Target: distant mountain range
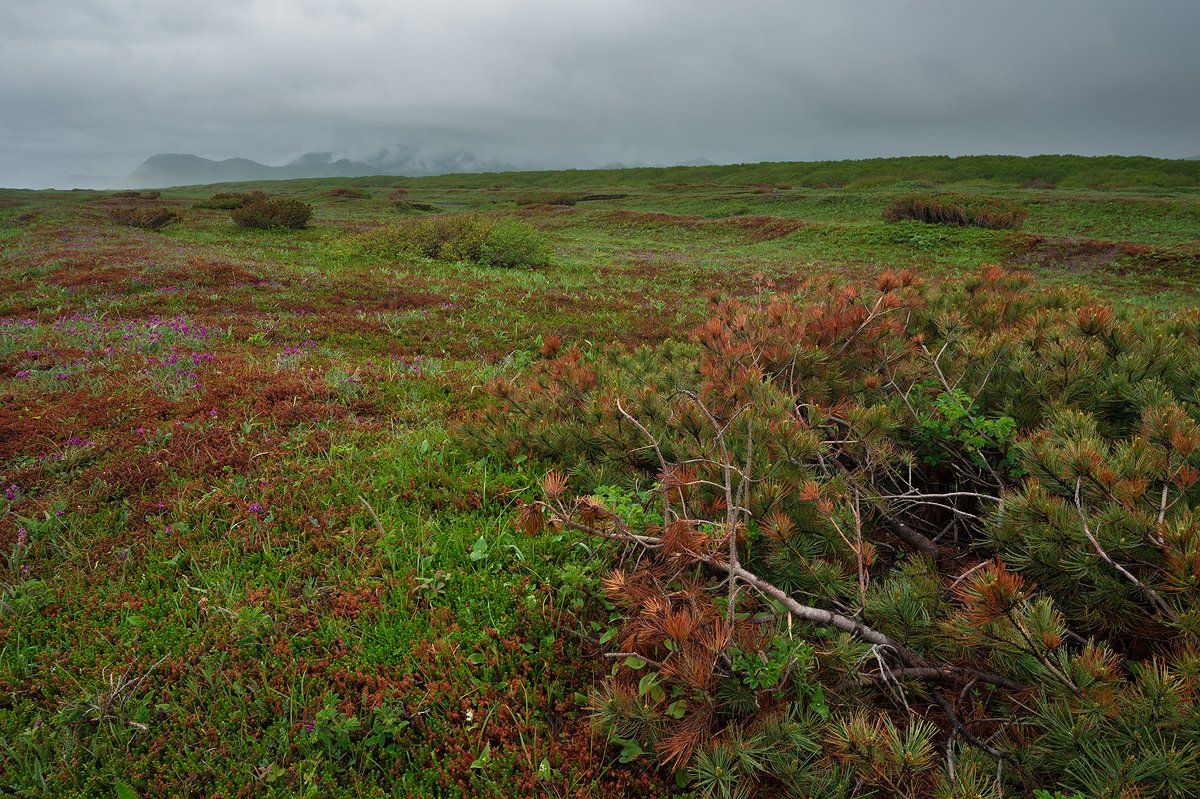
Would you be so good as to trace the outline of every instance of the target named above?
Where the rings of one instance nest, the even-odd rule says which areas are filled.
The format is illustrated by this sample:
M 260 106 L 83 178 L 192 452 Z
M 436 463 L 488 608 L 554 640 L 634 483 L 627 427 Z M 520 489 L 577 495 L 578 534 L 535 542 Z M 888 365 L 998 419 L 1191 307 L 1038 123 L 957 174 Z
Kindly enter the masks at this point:
M 334 157 L 333 153 L 321 152 L 306 153 L 281 166 L 272 166 L 245 158 L 212 159 L 192 154 L 157 154 L 148 158 L 127 176 L 71 175 L 55 181 L 57 186 L 105 189 L 124 188 L 158 188 L 231 182 L 384 175 L 408 176 L 514 171 L 519 168 L 507 162 L 482 159 L 467 151 L 455 151 L 432 155 L 424 154 L 404 147 L 393 150 L 384 150 L 372 157 L 355 160 Z M 707 159 L 699 158 L 678 163 L 673 166 L 708 166 L 714 164 Z M 604 169 L 625 169 L 635 165 L 610 162 Z
M 306 153 L 282 166 L 270 166 L 245 158 L 216 160 L 190 154 L 158 154 L 148 158 L 121 183 L 132 188 L 149 188 L 245 181 L 383 175 L 408 176 L 513 170 L 514 166 L 502 162 L 482 160 L 469 153 L 460 151 L 434 156 L 421 156 L 408 150 L 390 151 L 385 150 L 375 157 L 363 160 L 335 159 L 331 153 Z

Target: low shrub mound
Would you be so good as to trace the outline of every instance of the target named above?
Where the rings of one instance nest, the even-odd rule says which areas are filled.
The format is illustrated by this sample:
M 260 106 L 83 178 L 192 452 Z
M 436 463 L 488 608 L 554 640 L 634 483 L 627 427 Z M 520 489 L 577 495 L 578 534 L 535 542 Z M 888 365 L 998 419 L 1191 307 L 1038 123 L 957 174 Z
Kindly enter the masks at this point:
M 539 191 L 520 192 L 513 197 L 517 207 L 540 205 L 574 206 L 580 199 L 582 195 L 574 192 L 550 191 Z
M 398 210 L 404 213 L 439 213 L 445 210 L 441 207 L 436 205 L 410 200 L 408 198 L 408 190 L 402 187 L 398 187 L 389 194 L 389 203 Z
M 222 210 L 232 210 L 243 206 L 251 202 L 266 200 L 266 195 L 262 190 L 242 193 L 234 192 L 224 192 L 214 194 L 207 199 L 194 204 L 195 208 Z
M 631 350 L 548 349 L 521 380 L 496 380 L 497 402 L 466 428 L 487 452 L 556 466 L 517 514 L 524 531 L 608 542 L 617 567 L 604 579 L 596 644 L 612 667 L 590 698 L 597 728 L 625 757 L 654 756 L 703 796 L 1058 797 L 1174 797 L 1200 794 L 1200 705 L 1200 404 L 1200 317 L 1101 307 L 1077 293 L 1031 291 L 1029 276 L 991 267 L 974 276 L 929 286 L 910 273 L 881 275 L 872 286 L 813 283 L 796 295 L 717 304 L 687 340 Z
M 301 229 L 307 225 L 312 216 L 313 210 L 312 206 L 297 200 L 280 198 L 278 199 L 255 199 L 240 206 L 231 212 L 231 218 L 239 227 L 265 229 Z
M 1024 181 L 1020 186 L 1020 188 L 1027 189 L 1038 189 L 1047 190 L 1056 188 L 1056 184 L 1051 181 L 1039 178 L 1035 178 Z
M 336 187 L 331 189 L 326 193 L 328 197 L 336 199 L 366 199 L 369 195 L 365 190 L 352 187 Z
M 392 202 L 393 207 L 403 213 L 441 213 L 445 211 L 443 207 L 431 204 L 413 201 Z
M 445 261 L 470 261 L 485 265 L 510 268 L 543 266 L 549 262 L 552 252 L 545 235 L 529 224 L 513 218 L 495 218 L 474 214 L 450 214 L 417 218 L 407 218 L 355 236 L 346 247 L 352 252 L 390 258 L 416 256 Z
M 113 193 L 110 197 L 116 199 L 153 200 L 161 198 L 161 191 L 154 190 L 148 191 L 128 190 L 124 190 Z
M 917 194 L 900 198 L 892 202 L 884 211 L 883 218 L 889 222 L 911 220 L 931 224 L 970 226 L 991 229 L 1017 229 L 1022 225 L 1028 212 L 1015 205 L 991 198 L 980 198 L 955 195 L 925 195 Z
M 591 194 L 584 194 L 577 197 L 575 202 L 584 202 L 603 201 L 623 199 L 629 197 L 629 193 L 593 193 Z
M 146 229 L 159 229 L 179 219 L 179 214 L 170 208 L 160 207 L 128 206 L 119 206 L 108 209 L 108 215 L 111 221 L 121 225 Z

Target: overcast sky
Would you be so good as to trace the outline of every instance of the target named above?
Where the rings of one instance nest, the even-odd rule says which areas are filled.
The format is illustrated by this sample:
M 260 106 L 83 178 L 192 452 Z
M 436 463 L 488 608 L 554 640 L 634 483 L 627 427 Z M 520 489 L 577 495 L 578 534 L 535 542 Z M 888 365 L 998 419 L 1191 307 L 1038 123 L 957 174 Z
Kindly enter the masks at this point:
M 125 175 L 154 152 L 179 152 L 281 163 L 307 150 L 359 157 L 402 144 L 426 152 L 457 150 L 528 167 L 593 166 L 611 162 L 666 163 L 702 158 L 723 162 L 945 153 L 1108 153 L 1200 157 L 1200 0 L 692 0 L 421 0 L 0 0 L 0 185 L 42 185 L 68 174 Z

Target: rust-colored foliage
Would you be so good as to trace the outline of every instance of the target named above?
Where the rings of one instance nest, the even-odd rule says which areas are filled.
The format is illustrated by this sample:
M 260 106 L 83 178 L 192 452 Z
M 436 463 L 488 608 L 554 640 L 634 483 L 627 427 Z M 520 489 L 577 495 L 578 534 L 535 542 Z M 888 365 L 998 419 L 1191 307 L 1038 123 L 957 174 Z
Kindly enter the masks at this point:
M 1084 296 L 1031 290 L 1029 275 L 988 266 L 964 278 L 928 285 L 911 272 L 880 274 L 870 286 L 810 283 L 797 294 L 714 302 L 686 343 L 589 357 L 573 346 L 535 364 L 524 384 L 502 386 L 503 408 L 472 427 L 492 447 L 572 465 L 571 487 L 554 472 L 543 487 L 540 518 L 554 530 L 572 530 L 626 543 L 628 557 L 602 584 L 621 616 L 610 641 L 617 665 L 592 701 L 599 726 L 611 735 L 652 745 L 664 765 L 705 781 L 721 759 L 750 747 L 764 765 L 730 774 L 767 792 L 817 792 L 821 774 L 843 768 L 887 796 L 925 796 L 948 785 L 933 749 L 955 736 L 973 757 L 1015 764 L 1004 783 L 979 782 L 998 796 L 1055 786 L 1064 768 L 1105 770 L 1103 754 L 1088 746 L 1063 746 L 1058 720 L 1094 707 L 1107 714 L 1095 733 L 1152 759 L 1143 742 L 1161 735 L 1184 747 L 1196 715 L 1181 700 L 1192 694 L 1200 536 L 1192 488 L 1200 477 L 1200 427 L 1187 400 L 1200 385 L 1188 363 L 1200 354 L 1191 317 L 1174 320 L 1104 306 Z M 1174 714 L 1168 723 L 1147 710 L 1159 690 L 1169 691 Z M 801 773 L 770 765 L 805 740 Z M 1128 784 L 1153 793 L 1160 777 L 1148 774 Z M 611 495 L 627 491 L 614 505 L 586 492 Z M 1125 727 L 1114 724 L 1116 708 L 1126 708 Z
M 120 225 L 145 229 L 159 229 L 179 219 L 179 214 L 170 208 L 121 205 L 113 207 L 108 210 L 109 219 Z

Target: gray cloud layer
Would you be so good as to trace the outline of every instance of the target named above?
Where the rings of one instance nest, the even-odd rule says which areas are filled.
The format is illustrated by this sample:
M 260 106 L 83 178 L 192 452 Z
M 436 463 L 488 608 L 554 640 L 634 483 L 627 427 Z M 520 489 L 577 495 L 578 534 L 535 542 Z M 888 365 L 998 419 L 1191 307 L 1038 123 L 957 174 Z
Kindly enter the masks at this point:
M 588 166 L 617 161 L 667 163 L 700 157 L 723 161 L 941 153 L 1138 153 L 1166 156 L 1200 156 L 1200 3 L 1195 0 L 881 0 L 693 0 L 421 0 L 0 0 L 0 185 L 42 185 L 68 173 L 122 175 L 155 152 L 190 152 L 212 157 L 244 156 L 276 164 L 310 149 L 360 157 L 400 144 L 435 153 L 465 148 L 480 157 L 533 167 Z

